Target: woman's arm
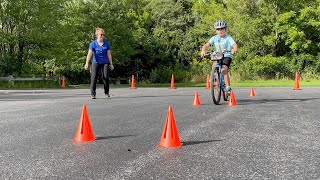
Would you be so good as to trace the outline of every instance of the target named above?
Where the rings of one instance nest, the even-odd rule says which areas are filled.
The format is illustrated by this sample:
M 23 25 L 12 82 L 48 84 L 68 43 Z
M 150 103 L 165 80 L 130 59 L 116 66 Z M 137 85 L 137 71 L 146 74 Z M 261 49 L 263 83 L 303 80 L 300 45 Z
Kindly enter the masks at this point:
M 108 58 L 110 65 L 110 69 L 113 70 L 114 68 L 112 60 L 111 50 L 108 50 L 107 53 Z
M 94 52 L 90 49 L 89 49 L 86 59 L 86 63 L 84 67 L 85 70 L 87 70 L 89 65 L 89 63 L 92 57 L 93 53 Z

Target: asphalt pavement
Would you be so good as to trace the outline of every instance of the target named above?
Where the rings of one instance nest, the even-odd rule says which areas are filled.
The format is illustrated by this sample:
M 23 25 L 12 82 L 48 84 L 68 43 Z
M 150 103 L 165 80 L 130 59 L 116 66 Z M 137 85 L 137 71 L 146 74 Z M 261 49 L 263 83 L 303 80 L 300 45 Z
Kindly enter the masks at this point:
M 302 90 L 294 91 L 291 87 L 283 88 L 255 88 L 256 97 L 250 97 L 250 88 L 234 88 L 237 106 L 229 107 L 226 102 L 222 100 L 221 105 L 213 105 L 210 91 L 201 87 L 197 88 L 179 88 L 172 90 L 168 88 L 141 88 L 136 89 L 122 88 L 112 88 L 110 92 L 111 98 L 105 97 L 102 89 L 97 89 L 97 99 L 90 99 L 89 89 L 56 89 L 0 90 L 0 179 L 140 179 L 320 179 L 320 87 L 310 88 L 302 87 Z M 184 145 L 180 148 L 158 148 L 169 105 L 173 107 L 174 114 L 181 141 Z M 75 136 L 83 104 L 86 104 L 92 126 L 96 140 L 88 143 L 76 143 L 72 141 Z M 195 91 L 199 92 L 201 106 L 192 106 Z

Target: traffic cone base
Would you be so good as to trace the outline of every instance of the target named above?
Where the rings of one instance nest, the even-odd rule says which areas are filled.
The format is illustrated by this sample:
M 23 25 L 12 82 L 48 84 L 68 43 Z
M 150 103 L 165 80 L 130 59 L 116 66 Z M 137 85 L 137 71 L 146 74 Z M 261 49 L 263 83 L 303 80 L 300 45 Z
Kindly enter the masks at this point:
M 76 142 L 88 142 L 93 141 L 95 140 L 94 133 L 93 133 L 90 121 L 87 110 L 86 106 L 84 103 L 81 115 L 79 122 L 77 132 L 76 130 L 76 135 L 73 141 Z
M 253 87 L 251 89 L 250 95 L 251 97 L 255 96 L 255 93 Z
M 173 111 L 171 106 L 169 106 L 167 115 L 166 119 L 165 124 L 162 135 L 160 139 L 160 143 L 159 143 L 158 147 L 177 148 L 181 147 L 182 146 L 176 125 L 176 124 Z
M 237 104 L 237 102 L 233 91 L 232 90 L 228 104 L 228 106 L 236 106 Z
M 302 90 L 300 87 L 300 85 L 298 81 L 297 83 L 295 82 L 293 90 Z
M 193 106 L 200 106 L 201 104 L 198 93 L 196 90 L 193 103 Z

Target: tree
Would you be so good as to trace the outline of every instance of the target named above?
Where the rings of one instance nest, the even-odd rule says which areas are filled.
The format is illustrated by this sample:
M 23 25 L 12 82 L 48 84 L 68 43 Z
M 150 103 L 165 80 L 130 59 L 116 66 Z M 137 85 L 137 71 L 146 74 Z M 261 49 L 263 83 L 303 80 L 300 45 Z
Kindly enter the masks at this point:
M 135 53 L 133 37 L 132 32 L 134 29 L 133 23 L 128 16 L 130 9 L 125 6 L 127 1 L 120 2 L 115 0 L 109 1 L 98 0 L 94 1 L 88 0 L 79 0 L 77 1 L 70 1 L 66 3 L 64 8 L 65 18 L 62 22 L 64 29 L 67 33 L 67 37 L 65 37 L 65 42 L 69 45 L 64 54 L 64 59 L 68 59 L 70 61 L 61 63 L 71 69 L 71 70 L 82 71 L 85 60 L 85 57 L 88 50 L 89 44 L 94 38 L 95 28 L 100 27 L 106 29 L 106 37 L 108 41 L 110 41 L 112 53 L 114 58 L 114 63 L 120 67 L 129 60 L 129 56 Z M 123 71 L 117 67 L 114 74 L 124 75 Z
M 264 68 L 279 69 L 285 64 L 288 73 L 282 73 L 283 76 L 288 76 L 296 70 L 319 74 L 319 56 L 320 40 L 318 35 L 320 31 L 320 0 L 286 0 L 282 1 L 272 0 L 123 0 L 119 1 L 113 0 L 108 1 L 100 0 L 18 0 L 14 1 L 0 0 L 0 76 L 14 75 L 37 76 L 54 70 L 58 74 L 65 75 L 75 83 L 88 82 L 89 72 L 84 72 L 83 67 L 89 44 L 94 38 L 95 27 L 101 27 L 105 29 L 107 34 L 106 38 L 110 41 L 116 69 L 112 72 L 111 77 L 129 77 L 135 73 L 139 80 L 160 79 L 163 83 L 174 72 L 190 78 L 194 72 L 200 76 L 201 71 L 197 70 L 194 59 L 199 56 L 201 47 L 215 34 L 212 23 L 221 18 L 228 22 L 228 32 L 235 40 L 239 47 L 239 53 L 234 57 L 232 72 L 243 74 L 251 73 L 240 73 L 251 64 L 250 68 L 255 72 Z
M 58 22 L 61 17 L 60 11 L 63 0 L 43 1 L 37 0 L 30 1 L 24 0 L 11 1 L 3 0 L 0 1 L 1 9 L 1 27 L 3 35 L 4 35 L 0 42 L 1 52 L 2 56 L 6 56 L 5 61 L 7 67 L 4 69 L 8 70 L 1 73 L 5 75 L 12 74 L 22 75 L 25 73 L 30 73 L 27 68 L 23 67 L 29 63 L 39 63 L 44 64 L 45 60 L 52 59 L 55 54 L 56 36 L 59 26 Z

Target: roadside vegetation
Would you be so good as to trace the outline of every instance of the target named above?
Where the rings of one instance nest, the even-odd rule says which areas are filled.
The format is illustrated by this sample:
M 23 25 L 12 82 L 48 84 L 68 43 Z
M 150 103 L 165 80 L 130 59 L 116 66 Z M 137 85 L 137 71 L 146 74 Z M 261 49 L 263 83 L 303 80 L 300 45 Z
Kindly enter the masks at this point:
M 84 71 L 85 58 L 89 44 L 93 40 L 95 27 L 103 27 L 107 33 L 106 39 L 110 41 L 114 60 L 115 70 L 109 75 L 113 78 L 130 78 L 132 74 L 136 76 L 136 81 L 143 86 L 154 86 L 158 82 L 160 87 L 165 83 L 170 83 L 171 75 L 175 74 L 175 82 L 192 86 L 206 82 L 206 76 L 211 70 L 210 61 L 205 59 L 199 63 L 196 59 L 200 54 L 201 46 L 214 35 L 213 22 L 221 18 L 228 22 L 228 32 L 236 41 L 239 47 L 239 52 L 233 60 L 231 71 L 234 86 L 248 86 L 252 83 L 261 86 L 291 86 L 296 72 L 300 74 L 302 85 L 317 86 L 320 75 L 320 0 L 226 0 L 222 1 L 212 0 L 106 0 L 75 0 L 71 1 L 61 0 L 0 0 L 0 77 L 54 77 L 58 79 L 63 76 L 67 78 L 67 86 L 73 85 L 90 84 L 90 71 Z M 52 82 L 15 82 L 1 81 L 0 88 L 16 88 L 59 87 L 60 81 Z

